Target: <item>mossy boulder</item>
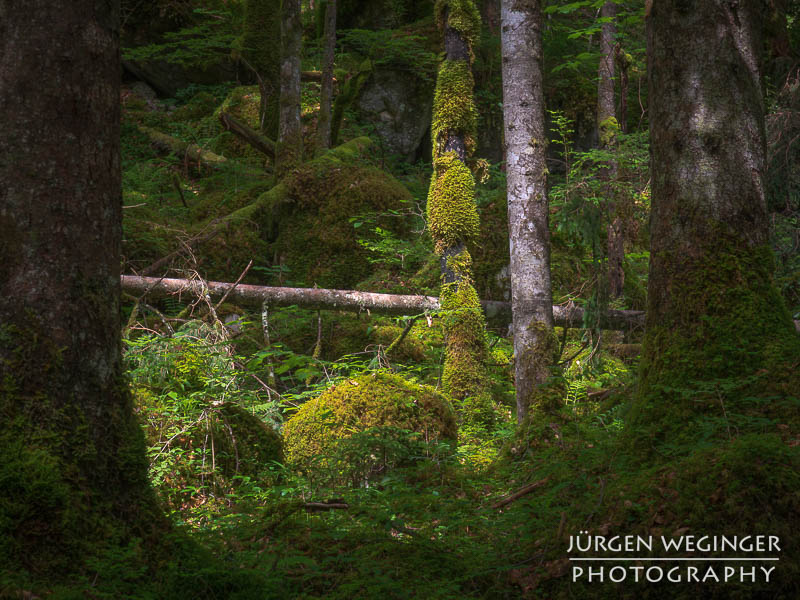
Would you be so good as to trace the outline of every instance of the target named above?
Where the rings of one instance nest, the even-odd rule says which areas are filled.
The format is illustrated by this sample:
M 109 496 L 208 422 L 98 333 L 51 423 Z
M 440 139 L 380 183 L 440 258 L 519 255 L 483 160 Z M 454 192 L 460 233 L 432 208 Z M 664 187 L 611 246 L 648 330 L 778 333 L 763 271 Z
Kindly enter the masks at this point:
M 351 288 L 371 274 L 373 267 L 369 261 L 369 252 L 358 243 L 357 231 L 351 221 L 354 216 L 377 213 L 376 225 L 399 234 L 404 233 L 404 224 L 385 215 L 391 210 L 400 210 L 411 201 L 411 194 L 398 180 L 375 167 L 331 159 L 313 161 L 298 168 L 284 180 L 289 189 L 288 198 L 271 207 L 271 217 L 267 234 L 270 238 L 272 254 L 282 266 L 292 284 L 344 289 Z
M 448 398 L 431 387 L 417 384 L 394 374 L 380 372 L 343 381 L 307 403 L 285 424 L 283 434 L 287 460 L 302 469 L 308 469 L 315 457 L 335 454 L 340 443 L 360 432 L 385 427 L 417 433 L 423 441 L 455 441 L 457 437 L 456 417 Z

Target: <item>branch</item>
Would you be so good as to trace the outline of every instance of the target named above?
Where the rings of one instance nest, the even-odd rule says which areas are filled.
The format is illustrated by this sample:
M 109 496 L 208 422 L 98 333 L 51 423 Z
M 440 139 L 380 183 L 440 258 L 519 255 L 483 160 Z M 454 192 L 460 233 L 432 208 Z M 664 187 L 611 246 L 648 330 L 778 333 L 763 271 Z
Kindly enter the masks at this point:
M 230 113 L 220 112 L 219 118 L 224 128 L 232 133 L 256 149 L 275 160 L 276 150 L 276 145 L 274 141 L 259 133 L 234 117 Z
M 496 502 L 492 506 L 492 508 L 497 509 L 501 508 L 524 496 L 548 482 L 549 478 L 546 478 L 527 485 L 516 492 Z

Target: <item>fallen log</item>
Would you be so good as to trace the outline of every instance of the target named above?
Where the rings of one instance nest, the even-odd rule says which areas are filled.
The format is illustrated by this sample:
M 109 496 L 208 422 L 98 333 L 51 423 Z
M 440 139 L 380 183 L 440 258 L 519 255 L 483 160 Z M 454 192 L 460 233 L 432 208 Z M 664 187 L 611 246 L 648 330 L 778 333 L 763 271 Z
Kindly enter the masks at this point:
M 185 156 L 192 161 L 212 168 L 216 168 L 227 162 L 227 158 L 204 149 L 196 145 L 170 136 L 152 128 L 140 125 L 138 129 L 150 138 L 151 142 L 156 146 L 167 152 L 174 152 L 176 155 Z
M 237 119 L 230 114 L 221 111 L 219 117 L 224 128 L 256 149 L 274 159 L 276 152 L 276 145 L 274 141 L 264 136 Z
M 255 285 L 208 282 L 208 295 L 216 302 L 228 293 L 228 301 L 239 306 L 260 309 L 264 302 L 273 307 L 297 305 L 302 308 L 314 310 L 334 310 L 356 312 L 368 312 L 385 315 L 413 315 L 440 309 L 439 298 L 431 296 L 386 294 L 347 290 L 255 286 Z M 138 297 L 146 293 L 150 298 L 155 299 L 185 295 L 188 303 L 203 293 L 201 281 L 122 275 L 122 290 Z M 640 311 L 609 310 L 601 318 L 601 327 L 607 329 L 633 329 L 644 326 L 644 313 Z M 583 309 L 574 305 L 553 307 L 556 326 L 577 328 L 582 326 Z M 485 301 L 482 304 L 487 317 L 511 322 L 511 306 L 509 302 Z

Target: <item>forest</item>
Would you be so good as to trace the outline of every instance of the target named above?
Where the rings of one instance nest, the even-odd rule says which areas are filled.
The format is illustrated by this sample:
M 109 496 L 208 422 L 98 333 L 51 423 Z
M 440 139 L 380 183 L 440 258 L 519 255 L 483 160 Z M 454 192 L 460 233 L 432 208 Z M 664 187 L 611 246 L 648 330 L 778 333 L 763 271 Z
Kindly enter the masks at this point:
M 0 438 L 0 599 L 581 599 L 800 598 L 800 1 L 784 0 L 76 0 L 0 2 Z

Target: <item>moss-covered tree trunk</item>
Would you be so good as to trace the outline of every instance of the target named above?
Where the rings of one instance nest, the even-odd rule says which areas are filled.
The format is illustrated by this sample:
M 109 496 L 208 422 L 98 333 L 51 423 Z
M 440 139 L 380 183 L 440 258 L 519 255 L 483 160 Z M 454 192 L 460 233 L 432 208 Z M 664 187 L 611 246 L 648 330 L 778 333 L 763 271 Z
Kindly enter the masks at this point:
M 488 355 L 484 327 L 484 319 L 479 300 L 473 285 L 471 259 L 466 244 L 478 235 L 479 223 L 474 198 L 474 178 L 466 162 L 476 146 L 477 113 L 473 99 L 474 82 L 471 70 L 472 46 L 480 32 L 480 15 L 471 0 L 439 0 L 435 6 L 437 21 L 444 38 L 446 57 L 439 70 L 434 101 L 432 131 L 434 168 L 427 206 L 430 230 L 441 261 L 442 278 L 441 305 L 445 315 L 446 351 L 443 378 L 445 390 L 456 399 L 474 398 L 471 417 L 490 410 L 486 364 Z
M 331 147 L 331 122 L 333 87 L 334 58 L 336 39 L 336 0 L 327 0 L 325 11 L 324 42 L 324 51 L 320 98 L 320 107 L 317 125 L 317 147 L 319 153 Z
M 640 385 L 631 430 L 648 447 L 657 439 L 667 439 L 673 444 L 715 431 L 725 437 L 768 425 L 741 416 L 771 414 L 784 418 L 797 413 L 784 400 L 800 391 L 800 343 L 783 302 L 772 281 L 773 260 L 768 243 L 768 225 L 764 194 L 765 146 L 764 106 L 760 68 L 763 4 L 755 0 L 687 2 L 683 0 L 663 0 L 652 4 L 648 22 L 651 156 L 652 174 L 651 254 L 646 328 Z
M 510 247 L 510 270 L 513 319 L 517 418 L 521 422 L 536 399 L 536 388 L 547 380 L 553 357 L 553 319 L 550 259 L 546 156 L 547 138 L 545 123 L 542 65 L 542 35 L 541 2 L 526 0 L 502 0 L 501 25 L 504 122 L 506 149 L 508 215 Z
M 247 0 L 245 7 L 244 31 L 242 39 L 242 55 L 257 75 L 261 97 L 260 110 L 261 131 L 272 140 L 278 139 L 279 102 L 280 90 L 280 0 Z
M 25 571 L 40 579 L 55 579 L 80 570 L 101 545 L 149 536 L 161 522 L 154 495 L 149 488 L 143 435 L 134 415 L 121 364 L 119 302 L 121 244 L 119 3 L 82 0 L 67 3 L 34 0 L 24 3 L 4 3 L 0 9 L 0 113 L 5 117 L 0 144 L 0 587 Z
M 301 119 L 301 87 L 300 82 L 302 38 L 301 0 L 281 0 L 281 58 L 280 83 L 279 153 L 278 160 L 279 170 L 284 171 L 302 160 L 303 141 Z

